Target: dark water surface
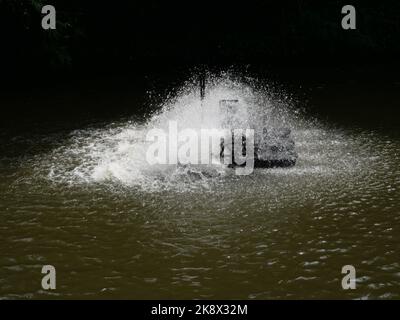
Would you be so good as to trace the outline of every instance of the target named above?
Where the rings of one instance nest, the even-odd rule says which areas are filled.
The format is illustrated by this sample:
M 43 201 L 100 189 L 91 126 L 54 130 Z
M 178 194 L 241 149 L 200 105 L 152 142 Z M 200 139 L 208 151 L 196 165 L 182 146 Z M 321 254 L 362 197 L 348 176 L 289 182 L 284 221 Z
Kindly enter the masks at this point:
M 66 93 L 55 94 L 48 103 L 59 103 L 67 106 L 62 116 L 43 119 L 40 111 L 2 121 L 0 171 L 0 298 L 125 298 L 133 299 L 204 298 L 252 299 L 281 298 L 400 298 L 400 148 L 398 110 L 400 99 L 400 86 L 397 82 L 386 85 L 343 85 L 320 83 L 296 89 L 309 111 L 302 116 L 302 122 L 292 128 L 299 157 L 296 167 L 287 169 L 256 169 L 252 176 L 239 177 L 226 170 L 194 181 L 187 171 L 149 172 L 135 155 L 139 146 L 132 137 L 135 112 L 129 112 L 130 106 L 144 103 L 134 91 L 126 95 L 94 92 L 86 99 Z M 47 263 L 57 268 L 57 289 L 50 292 L 41 289 L 41 267 Z M 1 104 L 15 108 L 20 104 L 39 105 L 46 101 L 45 97 L 11 95 L 2 99 Z M 357 272 L 357 289 L 345 291 L 341 287 L 343 265 L 354 265 Z M 112 105 L 113 101 L 121 107 L 120 118 L 109 115 L 94 117 L 97 102 Z M 92 108 L 74 116 L 67 113 L 69 104 L 92 104 Z M 323 121 L 311 121 L 310 113 Z

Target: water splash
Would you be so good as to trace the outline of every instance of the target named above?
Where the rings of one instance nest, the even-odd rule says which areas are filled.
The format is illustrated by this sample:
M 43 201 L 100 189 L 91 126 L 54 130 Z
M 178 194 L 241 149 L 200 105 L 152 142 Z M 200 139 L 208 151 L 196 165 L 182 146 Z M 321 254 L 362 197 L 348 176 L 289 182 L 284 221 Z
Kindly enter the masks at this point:
M 187 81 L 172 97 L 168 97 L 145 123 L 127 121 L 97 129 L 91 129 L 75 131 L 70 134 L 69 141 L 40 160 L 39 170 L 43 173 L 47 171 L 47 177 L 54 182 L 71 184 L 95 184 L 118 185 L 152 191 L 157 191 L 166 189 L 189 190 L 200 188 L 210 188 L 215 184 L 230 178 L 233 174 L 232 170 L 220 165 L 199 166 L 151 165 L 146 161 L 146 153 L 149 143 L 145 141 L 145 132 L 154 128 L 168 130 L 169 121 L 177 121 L 179 130 L 190 128 L 196 130 L 204 128 L 221 129 L 225 120 L 218 108 L 219 101 L 225 99 L 239 99 L 239 116 L 235 118 L 234 126 L 238 128 L 251 128 L 260 133 L 264 127 L 291 127 L 299 154 L 298 164 L 294 168 L 286 169 L 258 170 L 253 174 L 258 175 L 267 173 L 271 175 L 335 175 L 360 169 L 360 157 L 354 157 L 351 152 L 358 140 L 351 140 L 342 132 L 325 128 L 314 121 L 308 121 L 300 114 L 286 93 L 276 94 L 273 89 L 253 79 L 237 80 L 232 75 L 224 74 L 219 76 L 209 76 L 204 101 L 200 101 L 198 85 L 195 81 Z M 362 165 L 366 164 L 364 159 Z

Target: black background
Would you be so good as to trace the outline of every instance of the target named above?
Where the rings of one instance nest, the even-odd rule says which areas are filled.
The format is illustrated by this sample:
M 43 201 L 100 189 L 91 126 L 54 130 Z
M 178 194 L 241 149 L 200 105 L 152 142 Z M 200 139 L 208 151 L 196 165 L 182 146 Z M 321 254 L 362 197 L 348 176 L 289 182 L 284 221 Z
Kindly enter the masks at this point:
M 2 75 L 22 77 L 35 72 L 35 77 L 39 76 L 38 71 L 67 71 L 95 73 L 111 72 L 116 73 L 162 68 L 167 64 L 188 66 L 202 64 L 212 65 L 253 64 L 265 66 L 314 66 L 321 67 L 342 65 L 396 63 L 400 50 L 400 2 L 395 0 L 373 1 L 304 0 L 260 1 L 139 1 L 30 0 L 1 0 L 0 26 L 3 37 L 1 53 Z M 43 4 L 53 4 L 57 11 L 57 31 L 46 31 L 41 28 L 42 15 L 40 9 Z M 347 4 L 355 5 L 357 12 L 357 29 L 345 31 L 341 26 L 341 8 Z

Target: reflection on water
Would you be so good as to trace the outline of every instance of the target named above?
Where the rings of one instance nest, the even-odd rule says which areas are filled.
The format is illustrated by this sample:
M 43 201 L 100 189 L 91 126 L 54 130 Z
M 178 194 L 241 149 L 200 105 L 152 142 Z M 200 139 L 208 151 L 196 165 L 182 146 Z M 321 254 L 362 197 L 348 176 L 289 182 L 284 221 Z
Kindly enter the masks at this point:
M 378 132 L 330 127 L 309 119 L 297 112 L 295 105 L 283 95 L 275 96 L 265 87 L 222 79 L 214 79 L 208 90 L 202 116 L 196 90 L 190 82 L 172 98 L 168 99 L 157 114 L 140 124 L 128 120 L 94 129 L 84 128 L 70 133 L 68 138 L 51 137 L 14 137 L 32 145 L 52 145 L 44 152 L 22 157 L 2 157 L 1 162 L 0 203 L 2 240 L 0 244 L 0 298 L 39 298 L 43 297 L 82 298 L 106 297 L 121 298 L 389 298 L 400 298 L 400 265 L 398 257 L 398 246 L 400 242 L 399 158 L 400 142 Z M 167 126 L 168 120 L 175 119 L 182 128 L 219 127 L 221 120 L 214 107 L 220 99 L 239 98 L 245 115 L 241 124 L 260 130 L 263 124 L 288 126 L 292 128 L 299 158 L 295 167 L 282 169 L 258 169 L 250 176 L 236 176 L 232 170 L 221 167 L 192 167 L 148 166 L 144 157 L 146 146 L 138 130 Z M 57 267 L 57 290 L 52 293 L 40 290 L 41 268 L 45 263 Z M 357 272 L 357 289 L 352 291 L 341 290 L 341 267 L 347 264 L 355 265 Z

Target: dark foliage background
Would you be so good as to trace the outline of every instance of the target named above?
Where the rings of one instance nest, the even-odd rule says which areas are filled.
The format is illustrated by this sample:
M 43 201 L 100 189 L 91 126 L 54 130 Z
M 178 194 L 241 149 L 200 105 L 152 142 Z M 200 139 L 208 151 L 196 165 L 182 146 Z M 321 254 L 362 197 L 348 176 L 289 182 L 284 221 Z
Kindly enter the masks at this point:
M 124 70 L 131 68 L 147 68 L 167 64 L 223 64 L 242 63 L 312 65 L 328 65 L 360 63 L 376 63 L 396 61 L 400 51 L 400 2 L 396 0 L 372 1 L 309 0 L 279 1 L 187 1 L 183 2 L 163 1 L 109 1 L 105 2 L 77 0 L 0 0 L 0 28 L 2 34 L 1 67 L 3 74 L 27 74 L 36 70 L 89 70 L 93 71 Z M 57 31 L 46 31 L 41 28 L 41 6 L 52 3 L 57 9 Z M 353 4 L 357 10 L 357 30 L 345 31 L 341 28 L 341 7 L 346 4 Z

